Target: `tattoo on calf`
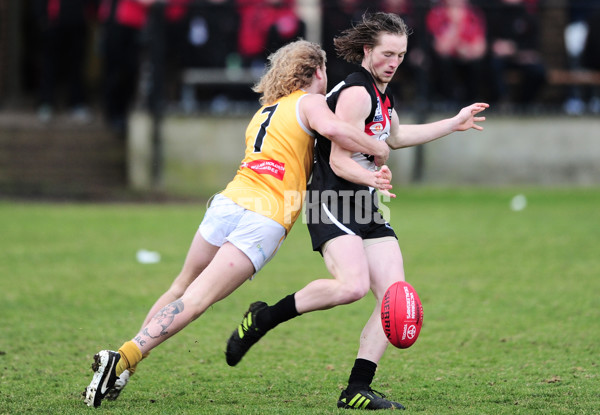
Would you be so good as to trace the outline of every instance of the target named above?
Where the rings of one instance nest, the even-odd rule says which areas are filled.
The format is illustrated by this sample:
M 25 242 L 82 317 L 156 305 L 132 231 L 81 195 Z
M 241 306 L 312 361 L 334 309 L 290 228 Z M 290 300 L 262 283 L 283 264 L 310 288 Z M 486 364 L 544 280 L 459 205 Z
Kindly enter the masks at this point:
M 162 309 L 152 318 L 147 326 L 143 331 L 143 334 L 151 338 L 156 338 L 168 334 L 167 330 L 174 320 L 175 316 L 184 310 L 184 305 L 183 300 L 179 299 L 169 304 Z M 137 341 L 142 345 L 142 340 Z

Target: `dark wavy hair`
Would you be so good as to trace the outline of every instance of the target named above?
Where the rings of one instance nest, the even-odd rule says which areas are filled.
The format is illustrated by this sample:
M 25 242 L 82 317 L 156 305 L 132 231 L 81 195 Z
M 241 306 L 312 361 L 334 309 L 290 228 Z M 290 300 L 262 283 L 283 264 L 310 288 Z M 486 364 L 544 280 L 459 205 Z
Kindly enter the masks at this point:
M 334 38 L 334 44 L 337 56 L 350 63 L 360 64 L 364 56 L 363 46 L 367 46 L 372 48 L 376 46 L 379 40 L 380 35 L 385 33 L 409 36 L 410 31 L 402 18 L 394 13 L 377 12 L 372 14 L 363 13 L 362 20 L 352 27 L 343 31 L 340 35 Z

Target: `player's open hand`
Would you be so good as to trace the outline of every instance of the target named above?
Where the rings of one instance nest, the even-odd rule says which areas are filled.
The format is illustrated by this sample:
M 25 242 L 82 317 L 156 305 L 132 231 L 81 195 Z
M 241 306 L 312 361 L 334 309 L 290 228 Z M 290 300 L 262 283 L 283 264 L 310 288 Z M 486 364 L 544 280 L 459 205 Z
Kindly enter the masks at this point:
M 395 198 L 397 196 L 389 191 L 392 187 L 391 183 L 392 175 L 391 171 L 387 165 L 383 165 L 375 174 L 376 180 L 376 187 L 382 194 L 387 196 L 391 198 Z
M 464 131 L 472 128 L 480 131 L 484 128 L 477 124 L 479 122 L 483 122 L 486 118 L 483 116 L 476 116 L 481 112 L 490 107 L 488 103 L 475 103 L 471 105 L 464 108 L 457 114 L 455 118 L 457 122 L 456 131 Z

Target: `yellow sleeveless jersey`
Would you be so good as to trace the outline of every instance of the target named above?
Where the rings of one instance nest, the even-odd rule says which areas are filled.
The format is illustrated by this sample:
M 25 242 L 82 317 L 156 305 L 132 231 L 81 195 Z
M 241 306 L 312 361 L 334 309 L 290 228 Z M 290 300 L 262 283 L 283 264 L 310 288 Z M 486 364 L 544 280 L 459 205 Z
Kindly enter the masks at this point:
M 289 231 L 301 212 L 303 196 L 313 163 L 314 135 L 302 122 L 298 113 L 299 100 L 307 93 L 300 90 L 259 109 L 250 122 L 246 130 L 246 145 L 245 156 L 236 175 L 222 193 L 240 206 L 277 221 Z

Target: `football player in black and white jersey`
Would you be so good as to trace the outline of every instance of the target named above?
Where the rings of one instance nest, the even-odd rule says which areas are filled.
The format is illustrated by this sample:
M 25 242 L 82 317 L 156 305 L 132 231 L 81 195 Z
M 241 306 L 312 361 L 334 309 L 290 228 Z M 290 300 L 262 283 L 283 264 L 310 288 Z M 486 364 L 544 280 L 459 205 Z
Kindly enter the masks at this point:
M 371 388 L 377 365 L 388 345 L 380 320 L 381 301 L 386 290 L 392 283 L 405 279 L 402 254 L 394 231 L 378 211 L 376 191 L 369 186 L 371 176 L 377 168 L 371 156 L 347 150 L 321 137 L 317 137 L 312 181 L 308 188 L 306 217 L 314 249 L 322 254 L 326 265 L 333 278 L 315 280 L 271 306 L 263 302 L 254 302 L 244 317 L 241 327 L 253 336 L 247 340 L 231 337 L 227 349 L 229 365 L 237 364 L 250 347 L 268 331 L 280 323 L 307 312 L 326 309 L 356 301 L 372 290 L 377 303 L 360 336 L 358 354 L 350 374 L 348 385 L 339 398 L 336 406 L 351 409 L 405 409 L 400 403 L 389 400 Z M 387 87 L 406 54 L 409 30 L 402 19 L 394 14 L 381 12 L 363 16 L 363 20 L 334 39 L 337 54 L 346 60 L 360 65 L 359 71 L 351 74 L 328 94 L 328 106 L 341 118 L 363 130 L 377 140 L 385 140 L 391 149 L 395 149 L 423 144 L 454 132 L 472 129 L 483 130 L 477 123 L 485 120 L 479 113 L 489 106 L 484 103 L 476 103 L 464 108 L 454 117 L 431 123 L 418 125 L 400 125 L 391 94 Z M 382 167 L 382 174 L 389 175 L 388 167 Z

